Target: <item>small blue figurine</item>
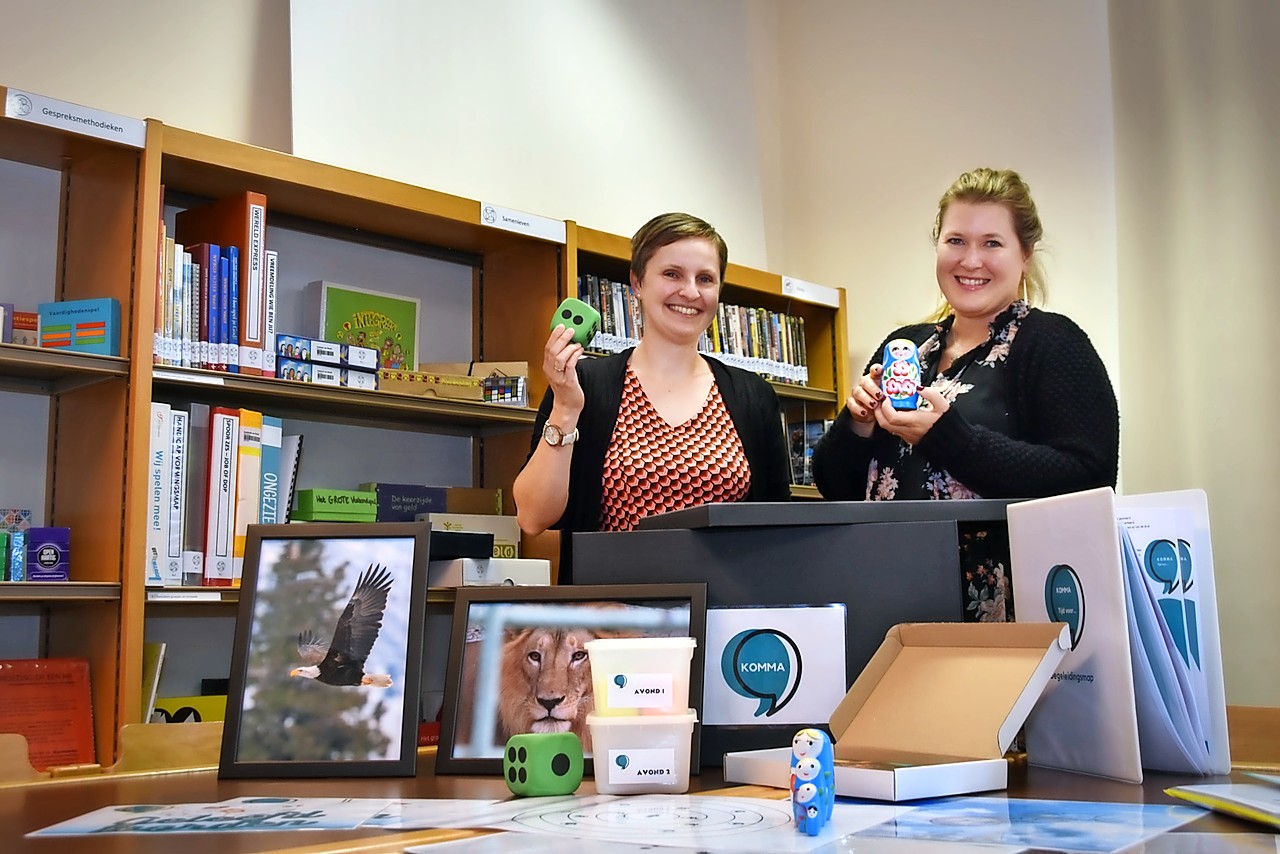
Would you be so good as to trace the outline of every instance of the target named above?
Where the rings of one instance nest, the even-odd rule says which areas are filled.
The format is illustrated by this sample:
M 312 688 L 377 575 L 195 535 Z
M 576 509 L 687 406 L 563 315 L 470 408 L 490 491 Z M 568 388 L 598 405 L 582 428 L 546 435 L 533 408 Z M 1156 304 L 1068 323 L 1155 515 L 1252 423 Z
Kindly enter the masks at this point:
M 793 737 L 791 765 L 791 786 L 793 809 L 797 830 L 815 837 L 831 817 L 834 804 L 834 753 L 830 738 L 821 730 L 806 727 Z
M 893 339 L 886 344 L 882 357 L 883 372 L 881 382 L 883 393 L 889 398 L 894 409 L 901 410 L 916 410 L 919 405 L 922 375 L 917 345 L 909 339 Z

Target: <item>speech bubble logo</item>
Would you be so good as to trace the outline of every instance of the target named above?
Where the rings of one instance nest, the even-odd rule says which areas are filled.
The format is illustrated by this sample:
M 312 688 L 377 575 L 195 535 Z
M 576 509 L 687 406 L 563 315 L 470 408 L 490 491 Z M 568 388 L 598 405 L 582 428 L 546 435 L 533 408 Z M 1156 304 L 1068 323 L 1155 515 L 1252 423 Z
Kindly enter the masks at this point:
M 621 769 L 625 770 L 630 763 L 629 757 L 624 754 L 620 754 L 615 759 L 615 764 Z
M 1192 579 L 1193 568 L 1191 546 L 1189 542 L 1179 539 L 1177 544 L 1180 572 L 1182 587 L 1184 592 L 1189 590 L 1193 584 Z
M 800 683 L 802 664 L 798 645 L 784 633 L 771 629 L 757 629 L 740 632 L 729 641 L 721 655 L 721 672 L 728 686 L 738 695 L 760 701 L 754 717 L 770 716 L 786 706 L 793 696 Z
M 613 679 L 613 683 L 619 688 L 624 688 L 626 684 L 627 680 L 625 675 L 621 674 L 616 674 Z
M 1078 575 L 1068 564 L 1058 564 L 1049 571 L 1045 585 L 1045 595 L 1046 613 L 1052 622 L 1066 622 L 1070 628 L 1073 650 L 1077 647 L 1083 634 L 1085 619 L 1085 600 L 1082 586 Z
M 1144 569 L 1148 576 L 1164 585 L 1163 593 L 1167 595 L 1179 586 L 1178 580 L 1180 569 L 1178 548 L 1171 540 L 1154 540 L 1147 546 L 1144 555 Z

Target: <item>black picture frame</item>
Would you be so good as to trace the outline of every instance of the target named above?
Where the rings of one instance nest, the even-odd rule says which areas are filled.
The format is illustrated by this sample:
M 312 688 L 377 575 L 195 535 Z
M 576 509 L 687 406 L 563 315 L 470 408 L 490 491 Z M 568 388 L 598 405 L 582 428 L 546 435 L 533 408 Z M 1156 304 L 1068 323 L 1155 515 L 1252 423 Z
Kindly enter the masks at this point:
M 658 584 L 472 587 L 458 587 L 455 599 L 440 736 L 435 767 L 437 774 L 502 774 L 502 747 L 509 735 L 523 730 L 518 725 L 500 720 L 501 709 L 484 712 L 483 698 L 502 693 L 499 657 L 508 651 L 495 644 L 490 661 L 483 661 L 484 631 L 477 627 L 487 624 L 500 626 L 505 635 L 500 643 L 513 639 L 507 625 L 542 628 L 565 627 L 563 608 L 581 608 L 584 614 L 584 625 L 567 624 L 577 632 L 589 624 L 611 624 L 605 631 L 652 636 L 690 636 L 696 643 L 691 661 L 689 695 L 690 708 L 701 709 L 706 616 L 706 585 L 701 583 Z M 646 628 L 621 626 L 628 619 L 617 614 L 656 610 L 672 611 L 674 618 L 670 624 Z M 494 742 L 474 745 L 471 733 L 484 726 L 484 715 L 491 714 Z M 585 716 L 594 706 L 594 693 L 590 703 L 580 707 L 570 728 L 581 735 L 586 732 Z M 695 724 L 690 756 L 690 774 L 699 774 L 699 727 Z M 563 606 L 547 609 L 548 623 L 533 622 L 540 614 L 516 606 Z M 594 774 L 589 739 L 585 739 L 585 773 Z M 590 669 L 585 673 L 585 688 L 591 690 Z M 596 617 L 598 611 L 609 616 Z
M 219 771 L 219 778 L 407 776 L 415 775 L 430 530 L 428 523 L 322 523 L 248 526 Z M 339 658 L 326 655 L 336 636 L 350 639 L 358 656 L 363 636 L 368 656 L 353 667 L 342 668 Z M 336 630 L 350 606 L 353 614 L 346 633 Z M 372 684 L 338 684 L 363 674 Z M 377 629 L 369 615 L 383 604 Z

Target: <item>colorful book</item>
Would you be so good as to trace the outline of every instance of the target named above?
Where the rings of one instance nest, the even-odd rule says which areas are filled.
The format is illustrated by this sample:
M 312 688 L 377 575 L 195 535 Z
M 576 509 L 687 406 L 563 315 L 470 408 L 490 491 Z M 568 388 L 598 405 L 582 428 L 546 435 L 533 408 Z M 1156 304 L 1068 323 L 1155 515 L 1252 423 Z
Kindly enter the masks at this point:
M 19 582 L 26 580 L 26 556 L 27 530 L 14 530 L 9 532 L 9 556 L 8 573 L 10 581 Z
M 236 490 L 236 481 L 238 470 L 239 426 L 240 410 L 221 407 L 211 408 L 208 478 L 203 569 L 205 586 L 233 586 L 233 572 Z
M 188 412 L 173 408 L 169 413 L 171 442 L 167 462 L 167 475 L 170 483 L 166 488 L 168 495 L 168 512 L 169 516 L 166 553 L 161 574 L 162 586 L 181 586 L 183 582 L 183 554 L 185 515 L 187 496 L 186 464 L 189 422 Z
M 283 521 L 280 503 L 281 453 L 283 436 L 282 431 L 283 423 L 280 417 L 263 414 L 261 434 L 261 460 L 259 524 L 276 524 Z
M 264 345 L 264 309 L 266 197 L 261 193 L 245 192 L 177 213 L 175 220 L 175 236 L 181 240 L 217 242 L 221 246 L 236 247 L 241 257 L 237 311 L 238 362 L 242 373 L 258 375 L 262 373 L 262 352 Z
M 42 771 L 55 766 L 86 765 L 96 762 L 94 743 L 89 661 L 81 658 L 45 658 L 41 659 L 15 659 L 0 661 L 0 693 L 5 699 L 0 705 L 0 732 L 22 733 L 27 739 L 29 760 L 35 769 Z
M 0 581 L 7 581 L 12 580 L 9 576 L 9 539 L 10 535 L 9 531 L 0 529 Z
M 236 481 L 236 501 L 232 572 L 233 586 L 239 586 L 242 574 L 248 526 L 259 522 L 261 483 L 261 461 L 263 414 L 259 411 L 241 408 L 239 422 L 238 465 Z
M 182 563 L 183 585 L 188 586 L 200 586 L 203 582 L 204 549 L 207 519 L 210 431 L 211 416 L 209 404 L 194 402 L 188 405 L 188 426 L 187 457 L 185 465 L 186 491 L 186 502 L 183 530 Z
M 147 586 L 163 586 L 165 573 L 164 568 L 168 552 L 170 517 L 168 510 L 170 501 L 171 480 L 169 474 L 169 461 L 172 446 L 171 423 L 171 407 L 168 403 L 151 402 L 149 414 L 147 520 L 145 582 Z
M 208 368 L 216 361 L 210 353 L 211 334 L 209 320 L 213 307 L 210 290 L 210 275 L 214 268 L 210 263 L 211 255 L 220 251 L 216 244 L 200 243 L 190 247 L 193 260 L 193 298 L 196 302 L 197 311 L 193 324 L 193 367 Z
M 267 250 L 265 254 L 264 290 L 264 326 L 262 368 L 263 376 L 276 376 L 276 311 L 278 268 L 278 253 L 274 250 Z
M 227 372 L 239 373 L 238 323 L 239 311 L 239 295 L 238 264 L 233 264 L 225 246 L 220 261 L 220 272 L 221 284 L 226 295 L 226 314 L 223 328 L 224 338 L 224 357 Z

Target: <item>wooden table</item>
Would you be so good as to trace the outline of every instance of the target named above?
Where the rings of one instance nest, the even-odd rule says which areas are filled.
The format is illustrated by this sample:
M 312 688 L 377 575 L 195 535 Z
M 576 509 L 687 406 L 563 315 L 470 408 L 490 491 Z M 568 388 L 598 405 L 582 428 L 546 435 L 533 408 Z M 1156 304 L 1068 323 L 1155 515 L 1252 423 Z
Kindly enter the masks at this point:
M 272 851 L 308 854 L 323 852 L 399 852 L 407 846 L 471 835 L 479 831 L 435 829 L 410 831 L 364 830 L 342 831 L 266 831 L 206 834 L 114 835 L 24 839 L 24 834 L 106 806 L 124 804 L 203 803 L 250 795 L 306 797 L 350 797 L 394 799 L 435 798 L 507 799 L 510 794 L 499 776 L 435 776 L 433 755 L 429 750 L 419 756 L 419 774 L 413 778 L 314 779 L 306 780 L 218 780 L 215 771 L 127 774 L 37 783 L 0 788 L 0 852 L 35 852 L 39 854 L 80 854 L 86 852 L 213 854 Z M 1010 768 L 1010 797 L 1133 803 L 1185 804 L 1162 793 L 1165 787 L 1189 783 L 1222 782 L 1228 778 L 1196 779 L 1153 774 L 1140 786 L 1030 767 L 1016 762 Z M 691 779 L 691 792 L 779 798 L 784 791 L 760 787 L 724 787 L 720 769 L 711 767 Z M 1260 832 L 1262 826 L 1207 811 L 1177 832 Z M 581 795 L 595 794 L 594 784 L 587 779 L 577 793 Z M 1248 779 L 1237 772 L 1233 779 Z

